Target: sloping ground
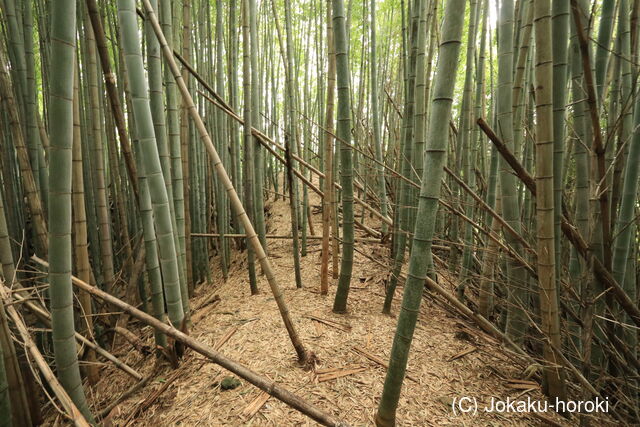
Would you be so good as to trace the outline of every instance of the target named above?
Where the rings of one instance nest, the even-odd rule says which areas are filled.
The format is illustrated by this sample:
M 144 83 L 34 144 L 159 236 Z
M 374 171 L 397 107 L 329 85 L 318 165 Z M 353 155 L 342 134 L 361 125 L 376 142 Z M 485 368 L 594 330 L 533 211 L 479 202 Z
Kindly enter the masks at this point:
M 302 259 L 303 289 L 295 289 L 290 241 L 270 239 L 268 247 L 272 262 L 297 328 L 307 347 L 316 353 L 320 361 L 315 371 L 306 371 L 297 366 L 293 350 L 264 277 L 259 278 L 260 295 L 250 297 L 244 253 L 235 253 L 228 281 L 223 281 L 215 259 L 212 264 L 213 282 L 199 286 L 192 301 L 197 321 L 190 333 L 193 337 L 212 346 L 219 345 L 222 353 L 255 371 L 276 381 L 310 402 L 353 425 L 372 425 L 385 376 L 385 368 L 364 356 L 363 352 L 387 362 L 397 319 L 381 314 L 387 270 L 356 252 L 348 315 L 334 315 L 331 310 L 335 288 L 334 282 L 327 297 L 319 294 L 320 240 L 310 241 L 308 255 Z M 497 343 L 430 296 L 423 301 L 410 357 L 408 372 L 412 379 L 406 379 L 398 411 L 398 424 L 403 425 L 457 426 L 462 425 L 540 425 L 544 418 L 563 424 L 563 420 L 555 414 L 484 413 L 457 416 L 452 412 L 451 400 L 465 396 L 476 398 L 481 409 L 494 398 L 501 400 L 529 396 L 536 401 L 544 398 L 535 385 L 521 380 L 524 366 Z M 154 375 L 150 383 L 114 409 L 106 424 L 119 425 L 131 424 L 149 426 L 184 425 L 316 425 L 313 421 L 273 398 L 268 398 L 258 389 L 243 380 L 237 388 L 222 391 L 219 383 L 231 374 L 189 350 L 176 372 L 163 363 L 154 367 L 153 356 L 144 356 L 124 342 L 115 353 L 145 375 Z M 136 381 L 110 366 L 105 368 L 91 398 L 97 413 Z M 289 209 L 286 201 L 269 202 L 268 232 L 272 234 L 290 234 Z M 357 244 L 358 249 L 384 262 L 388 262 L 388 249 L 372 244 Z M 152 331 L 146 326 L 137 332 L 152 345 Z M 320 214 L 313 214 L 316 233 L 321 233 Z M 402 291 L 400 287 L 392 311 L 397 314 Z M 320 200 L 310 193 L 311 205 L 319 206 Z M 221 298 L 217 303 L 208 302 L 215 293 Z M 315 316 L 327 322 L 315 321 L 308 316 Z M 163 388 L 163 392 L 153 399 L 155 393 Z

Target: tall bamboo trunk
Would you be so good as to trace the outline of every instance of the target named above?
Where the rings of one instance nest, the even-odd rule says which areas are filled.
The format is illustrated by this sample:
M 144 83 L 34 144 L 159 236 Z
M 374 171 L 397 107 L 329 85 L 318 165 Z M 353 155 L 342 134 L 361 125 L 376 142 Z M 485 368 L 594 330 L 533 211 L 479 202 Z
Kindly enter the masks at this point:
M 513 0 L 505 0 L 501 2 L 498 23 L 498 78 L 497 105 L 498 133 L 502 140 L 513 153 L 514 149 L 512 86 L 513 82 L 513 31 L 514 9 Z M 514 261 L 510 260 L 507 267 L 507 298 L 508 302 L 507 325 L 507 333 L 517 343 L 523 343 L 526 326 L 524 311 L 527 307 L 526 274 L 521 265 Z M 516 179 L 507 163 L 501 157 L 500 162 L 500 181 L 502 208 L 504 218 L 517 234 L 521 234 L 521 227 Z M 521 243 L 510 234 L 507 234 L 507 242 L 515 249 L 517 253 L 521 254 Z
M 347 51 L 348 35 L 345 22 L 344 4 L 342 0 L 333 0 L 333 27 L 336 63 L 338 105 L 337 118 L 337 130 L 336 135 L 340 142 L 340 165 L 342 192 L 343 233 L 343 243 L 340 275 L 333 307 L 333 311 L 339 313 L 346 312 L 353 262 L 354 245 L 353 178 L 351 139 L 351 123 L 349 77 L 349 60 Z
M 73 111 L 72 182 L 72 199 L 74 255 L 74 261 L 76 276 L 85 282 L 92 282 L 92 273 L 89 258 L 85 201 L 83 173 L 83 165 L 80 114 L 79 77 L 78 69 L 75 68 Z M 82 291 L 79 296 L 82 310 L 82 325 L 81 329 L 87 336 L 93 336 L 92 304 L 89 294 Z M 85 371 L 90 384 L 95 384 L 98 379 L 98 372 L 95 352 L 89 350 L 84 357 L 88 363 Z
M 448 135 L 455 82 L 450 76 L 456 75 L 464 20 L 465 0 L 448 0 L 445 9 L 438 63 L 434 80 L 434 90 L 428 129 L 427 148 L 424 158 L 425 165 L 420 192 L 412 249 L 401 309 L 390 355 L 389 365 L 381 398 L 375 418 L 376 426 L 394 426 L 396 422 L 396 411 L 405 374 L 412 339 L 416 324 L 428 269 L 425 257 L 430 248 L 434 235 L 437 210 L 444 164 L 446 164 Z
M 49 134 L 50 138 L 49 167 L 49 262 L 49 290 L 51 309 L 53 343 L 57 374 L 63 386 L 75 404 L 87 419 L 92 419 L 86 400 L 79 369 L 74 332 L 73 291 L 71 282 L 72 260 L 72 243 L 71 239 L 72 221 L 72 171 L 74 66 L 75 62 L 76 2 L 72 0 L 61 0 L 53 4 L 51 15 L 51 78 L 57 83 L 51 86 L 49 105 Z
M 333 203 L 334 192 L 333 185 L 333 134 L 334 112 L 336 75 L 336 68 L 333 33 L 332 26 L 332 16 L 331 7 L 328 0 L 326 13 L 327 21 L 327 50 L 328 60 L 327 83 L 327 96 L 325 116 L 324 120 L 323 145 L 324 171 L 325 175 L 324 182 L 324 196 L 322 199 L 322 220 L 323 224 L 322 245 L 321 274 L 321 294 L 328 294 L 329 278 L 329 266 L 330 238 L 332 225 Z
M 557 367 L 561 365 L 560 356 L 551 348 L 561 349 L 560 325 L 558 292 L 556 286 L 555 251 L 556 238 L 554 224 L 554 207 L 553 124 L 553 64 L 551 14 L 551 0 L 534 0 L 534 16 L 536 51 L 535 64 L 536 142 L 536 225 L 540 311 L 543 332 L 550 341 L 543 344 L 543 356 L 547 362 L 545 373 L 547 393 L 550 398 L 564 401 L 566 397 L 563 370 Z
M 126 69 L 135 123 L 135 130 L 140 146 L 140 152 L 151 199 L 159 253 L 160 264 L 165 285 L 165 293 L 167 308 L 172 324 L 177 328 L 184 328 L 183 322 L 188 318 L 184 310 L 183 297 L 187 297 L 180 285 L 179 274 L 179 267 L 173 231 L 166 184 L 163 176 L 153 124 L 146 79 L 144 77 L 144 71 L 134 2 L 130 0 L 118 0 L 118 11 Z

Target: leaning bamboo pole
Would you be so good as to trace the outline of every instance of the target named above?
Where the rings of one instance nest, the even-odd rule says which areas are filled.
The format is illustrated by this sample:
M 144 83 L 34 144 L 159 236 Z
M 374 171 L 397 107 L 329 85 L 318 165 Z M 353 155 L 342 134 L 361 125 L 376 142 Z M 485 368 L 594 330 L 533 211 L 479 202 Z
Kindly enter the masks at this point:
M 79 344 L 86 345 L 86 346 L 114 364 L 118 368 L 132 377 L 140 380 L 143 378 L 141 374 L 109 352 L 97 344 L 93 341 L 88 339 L 79 333 L 75 331 L 75 337 Z M 26 306 L 29 311 L 48 327 L 51 327 L 51 322 L 50 313 L 44 308 L 24 295 L 20 292 L 12 292 L 12 298 Z
M 215 363 L 235 374 L 291 407 L 297 410 L 323 425 L 347 427 L 346 424 L 307 402 L 278 384 L 258 374 L 221 354 L 216 350 L 202 343 L 173 327 L 160 321 L 117 298 L 75 277 L 71 277 L 75 286 L 112 305 L 134 317 L 142 322 L 159 330 L 168 336 L 182 343 L 211 360 Z M 48 263 L 34 255 L 31 260 L 44 267 L 48 267 Z M 146 4 L 148 0 L 144 0 Z
M 90 425 L 75 405 L 72 400 L 59 382 L 46 361 L 31 338 L 26 326 L 14 307 L 6 290 L 4 282 L 0 279 L 0 298 L 5 304 L 7 312 L 13 321 L 23 341 L 25 347 L 32 357 L 42 374 L 44 379 L 49 385 L 76 426 L 89 427 Z M 92 286 L 87 284 L 88 288 Z
M 610 288 L 615 298 L 623 309 L 627 312 L 636 325 L 640 325 L 640 309 L 636 303 L 629 297 L 622 287 L 615 279 L 608 268 L 593 254 L 584 238 L 573 223 L 570 221 L 564 205 L 562 206 L 563 214 L 561 225 L 562 232 L 575 248 L 580 256 L 591 265 L 596 276 L 606 287 Z M 533 196 L 536 196 L 536 184 L 530 174 L 520 165 L 518 161 L 495 133 L 484 120 L 483 118 L 479 118 L 477 122 L 480 127 L 494 144 L 506 161 Z
M 286 159 L 276 152 L 272 145 L 283 152 L 287 149 L 255 128 L 252 128 L 252 133 L 256 139 L 282 163 L 286 165 Z M 244 123 L 243 119 L 222 101 L 213 90 L 208 90 L 215 98 L 214 100 L 201 92 L 199 93 L 206 99 L 221 109 L 228 115 L 243 125 Z M 392 225 L 392 220 L 387 216 L 382 214 L 369 204 L 364 201 L 357 196 L 354 196 L 354 201 L 359 204 L 387 225 Z M 324 193 L 317 187 L 306 177 L 298 169 L 294 168 L 293 173 L 312 190 L 322 197 Z M 314 167 L 296 154 L 292 153 L 291 156 L 297 162 L 306 167 L 322 179 L 325 179 L 325 174 Z M 340 191 L 343 187 L 337 182 L 333 181 L 333 186 Z M 354 181 L 355 186 L 362 189 L 361 185 Z M 199 80 L 202 84 L 204 80 Z M 333 134 L 332 138 L 336 138 Z
M 241 201 L 212 142 L 211 138 L 189 92 L 174 58 L 172 49 L 168 45 L 160 26 L 156 15 L 149 1 L 143 0 L 143 4 L 151 24 L 160 43 L 166 61 L 172 72 L 185 103 L 210 157 L 217 174 L 231 200 L 231 205 L 235 211 L 239 222 L 243 225 L 250 243 L 255 251 L 257 260 L 260 264 L 269 284 L 286 328 L 300 362 L 305 364 L 313 359 L 313 353 L 306 350 L 295 328 L 281 290 L 265 252 L 249 219 L 244 209 Z

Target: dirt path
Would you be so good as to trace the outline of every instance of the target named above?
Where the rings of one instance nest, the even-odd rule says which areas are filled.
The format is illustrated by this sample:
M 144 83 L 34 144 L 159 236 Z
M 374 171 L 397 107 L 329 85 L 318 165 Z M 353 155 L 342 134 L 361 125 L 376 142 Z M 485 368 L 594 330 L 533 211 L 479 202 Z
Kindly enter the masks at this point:
M 387 362 L 397 319 L 381 314 L 387 271 L 356 252 L 348 315 L 338 315 L 331 313 L 335 284 L 331 286 L 329 296 L 319 295 L 320 240 L 310 241 L 307 256 L 302 259 L 303 289 L 295 289 L 290 241 L 270 240 L 268 249 L 279 281 L 299 332 L 308 347 L 318 355 L 320 362 L 315 372 L 304 371 L 296 365 L 294 352 L 263 276 L 259 278 L 260 295 L 250 297 L 244 253 L 235 253 L 228 281 L 223 281 L 215 259 L 213 263 L 213 283 L 201 285 L 192 301 L 197 321 L 191 332 L 192 336 L 212 346 L 228 337 L 220 349 L 225 355 L 274 380 L 313 403 L 354 425 L 372 425 L 385 376 L 385 369 L 364 355 Z M 476 415 L 456 416 L 452 411 L 451 400 L 465 396 L 477 399 L 481 409 L 493 399 L 521 398 L 544 399 L 536 386 L 509 380 L 521 378 L 522 365 L 510 356 L 493 340 L 430 297 L 423 302 L 409 362 L 408 374 L 413 378 L 405 381 L 398 412 L 398 425 L 442 426 L 477 425 L 540 425 L 541 419 L 531 415 L 514 413 L 501 414 L 480 412 Z M 273 398 L 269 398 L 262 406 L 261 391 L 244 381 L 235 389 L 223 391 L 219 384 L 229 373 L 189 351 L 177 375 L 165 366 L 158 368 L 157 378 L 117 408 L 111 421 L 121 426 L 143 401 L 175 374 L 175 379 L 147 409 L 135 417 L 135 424 L 149 426 L 186 425 L 315 425 L 312 421 Z M 99 410 L 133 384 L 134 380 L 111 367 L 103 369 L 94 399 Z M 268 232 L 274 234 L 290 234 L 289 209 L 286 202 L 269 200 Z M 146 375 L 154 368 L 129 346 L 122 345 L 118 354 Z M 388 249 L 374 244 L 357 246 L 380 260 L 388 260 Z M 199 308 L 213 294 L 218 294 L 222 301 Z M 321 233 L 321 214 L 313 214 L 316 233 Z M 148 342 L 152 342 L 152 331 L 147 327 L 139 332 Z M 403 289 L 399 288 L 393 310 L 396 314 Z M 320 199 L 311 192 L 311 205 L 320 206 Z M 558 416 L 548 413 L 545 417 L 561 422 Z M 311 315 L 328 322 L 312 320 Z M 349 375 L 331 379 L 340 373 Z

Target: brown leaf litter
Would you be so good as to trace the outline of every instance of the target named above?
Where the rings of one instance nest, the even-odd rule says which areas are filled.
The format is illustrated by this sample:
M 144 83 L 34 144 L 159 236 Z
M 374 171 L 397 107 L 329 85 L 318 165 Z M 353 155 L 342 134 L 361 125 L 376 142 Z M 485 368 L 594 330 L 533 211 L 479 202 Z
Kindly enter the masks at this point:
M 381 313 L 387 271 L 357 252 L 354 257 L 353 284 L 364 276 L 367 286 L 358 286 L 349 296 L 348 315 L 335 315 L 331 310 L 337 281 L 332 281 L 329 296 L 319 295 L 320 251 L 312 252 L 301 258 L 303 289 L 295 288 L 290 241 L 271 240 L 267 243 L 272 265 L 299 333 L 307 348 L 319 357 L 315 371 L 305 371 L 297 364 L 295 354 L 264 276 L 258 276 L 259 295 L 250 296 L 246 265 L 246 254 L 234 252 L 228 280 L 223 281 L 217 259 L 212 262 L 212 283 L 200 284 L 191 303 L 197 320 L 189 333 L 199 341 L 219 348 L 224 355 L 279 383 L 309 402 L 355 426 L 372 425 L 386 374 L 386 368 L 397 319 Z M 493 399 L 513 398 L 525 392 L 534 400 L 545 399 L 534 382 L 514 382 L 525 367 L 493 340 L 467 322 L 465 332 L 474 334 L 473 344 L 456 336 L 462 322 L 433 298 L 424 298 L 406 372 L 411 378 L 404 383 L 397 413 L 399 425 L 466 426 L 540 425 L 542 418 L 529 414 L 480 412 L 475 416 L 453 414 L 450 402 L 464 396 L 476 398 L 481 406 Z M 225 391 L 217 385 L 229 372 L 188 350 L 177 371 L 162 365 L 148 385 L 112 410 L 111 425 L 167 426 L 171 425 L 198 426 L 239 425 L 255 426 L 316 425 L 313 421 L 243 380 L 239 387 Z M 134 384 L 134 380 L 111 366 L 102 368 L 101 379 L 89 395 L 96 413 Z M 289 207 L 286 201 L 269 202 L 268 233 L 290 234 Z M 154 371 L 153 356 L 144 357 L 129 345 L 123 343 L 114 353 L 146 376 Z M 130 328 L 149 344 L 153 342 L 152 329 L 129 324 Z M 376 244 L 361 244 L 359 249 L 372 254 L 387 251 Z M 542 416 L 561 425 L 569 424 L 556 414 L 548 413 Z M 316 233 L 322 230 L 320 213 L 314 213 L 313 218 Z M 397 290 L 392 313 L 398 313 L 402 287 Z M 319 248 L 320 240 L 309 240 L 309 249 Z M 310 204 L 320 204 L 318 196 L 310 192 Z M 368 226 L 378 226 L 376 219 L 366 217 Z

